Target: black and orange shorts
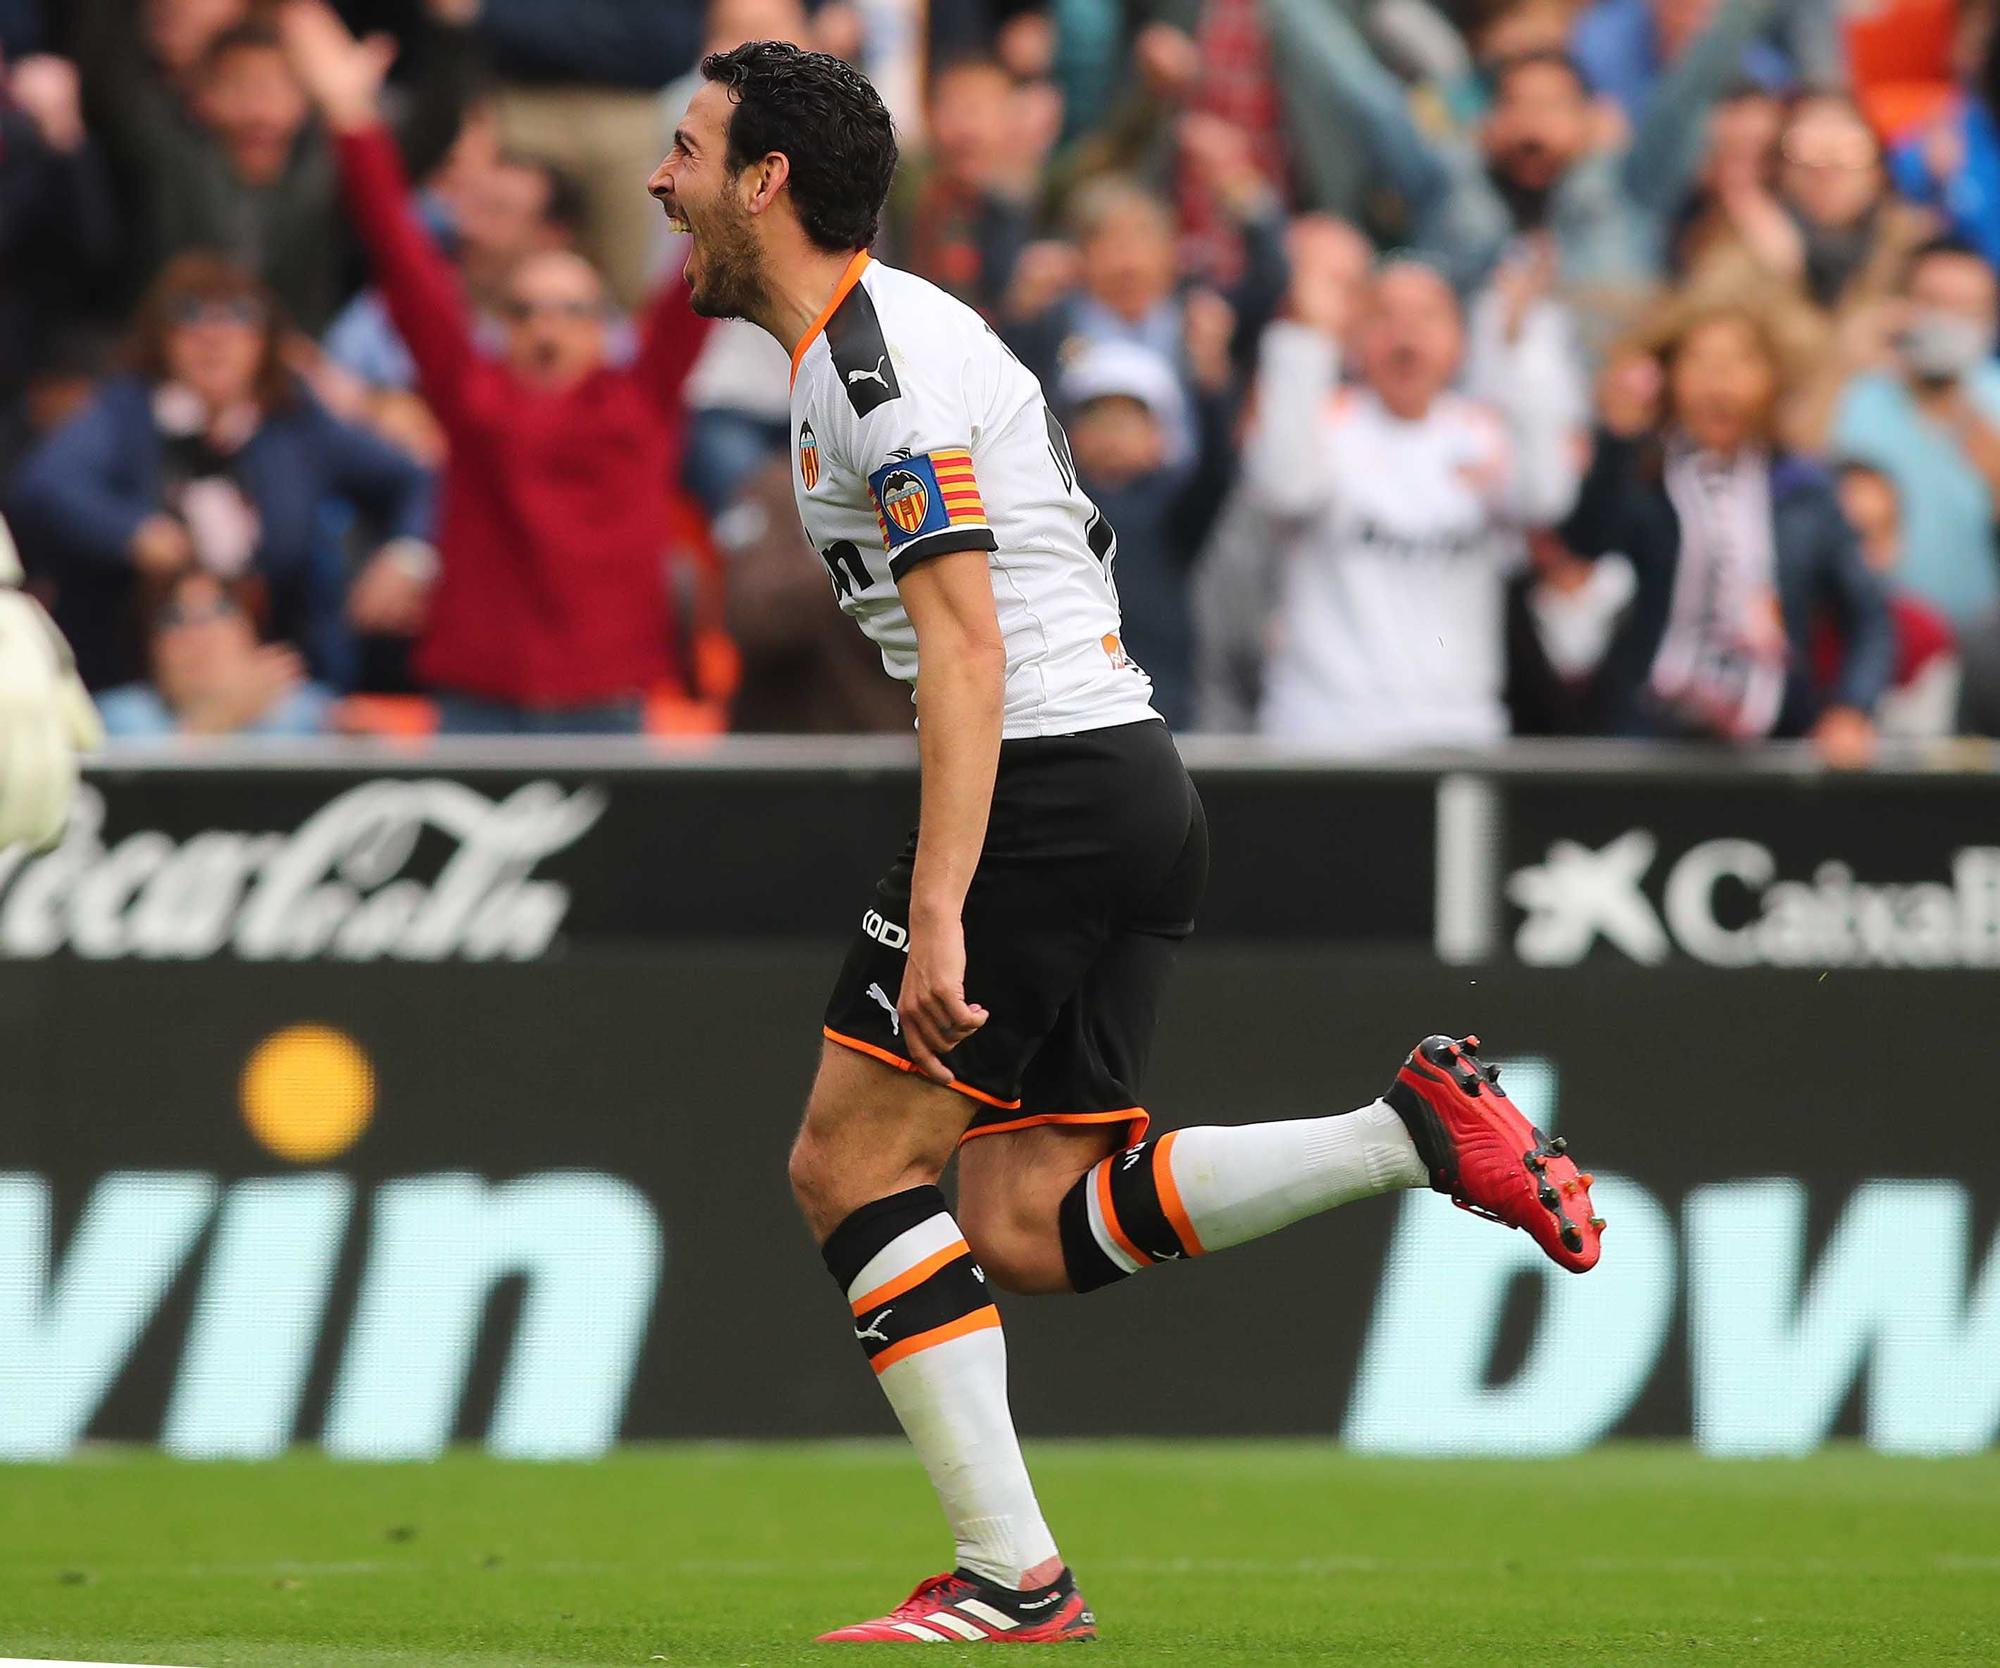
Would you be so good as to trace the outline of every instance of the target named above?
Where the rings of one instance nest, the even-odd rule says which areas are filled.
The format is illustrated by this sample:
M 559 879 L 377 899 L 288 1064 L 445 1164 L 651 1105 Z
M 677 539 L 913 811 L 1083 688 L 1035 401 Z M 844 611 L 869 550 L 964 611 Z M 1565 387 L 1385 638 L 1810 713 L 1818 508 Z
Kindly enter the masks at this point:
M 1191 931 L 1207 878 L 1207 829 L 1202 805 L 1164 723 L 1150 720 L 1091 731 L 1002 742 L 985 846 L 965 903 L 966 997 L 989 1012 L 987 1023 L 945 1058 L 974 1107 L 967 1137 L 1050 1123 L 1125 1125 L 1127 1143 L 1141 1139 L 1149 1121 L 1140 1096 L 1161 998 L 1178 948 Z M 906 957 L 914 832 L 865 908 L 826 1009 L 823 1032 L 830 1041 L 910 1071 L 896 1007 Z

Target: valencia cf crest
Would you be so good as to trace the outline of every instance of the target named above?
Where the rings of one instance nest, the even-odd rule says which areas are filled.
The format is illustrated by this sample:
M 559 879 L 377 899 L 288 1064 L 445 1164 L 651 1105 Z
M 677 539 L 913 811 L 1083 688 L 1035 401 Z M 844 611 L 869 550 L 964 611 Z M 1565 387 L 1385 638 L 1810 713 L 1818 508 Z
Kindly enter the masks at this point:
M 930 506 L 929 492 L 924 482 L 913 472 L 906 470 L 894 470 L 883 480 L 879 489 L 879 500 L 884 513 L 906 536 L 916 534 L 924 525 Z
M 798 442 L 800 471 L 806 490 L 810 491 L 816 486 L 820 473 L 819 455 L 814 434 L 809 421 L 802 421 L 799 430 Z

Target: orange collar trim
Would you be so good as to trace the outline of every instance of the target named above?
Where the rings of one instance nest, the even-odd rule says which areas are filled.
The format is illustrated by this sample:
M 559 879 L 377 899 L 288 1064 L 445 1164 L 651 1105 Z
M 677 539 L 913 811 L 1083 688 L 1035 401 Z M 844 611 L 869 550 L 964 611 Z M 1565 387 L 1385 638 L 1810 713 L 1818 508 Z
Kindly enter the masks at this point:
M 871 258 L 865 249 L 857 251 L 843 272 L 829 300 L 792 351 L 790 380 L 794 384 L 802 361 L 811 344 L 818 338 L 828 321 L 858 282 Z

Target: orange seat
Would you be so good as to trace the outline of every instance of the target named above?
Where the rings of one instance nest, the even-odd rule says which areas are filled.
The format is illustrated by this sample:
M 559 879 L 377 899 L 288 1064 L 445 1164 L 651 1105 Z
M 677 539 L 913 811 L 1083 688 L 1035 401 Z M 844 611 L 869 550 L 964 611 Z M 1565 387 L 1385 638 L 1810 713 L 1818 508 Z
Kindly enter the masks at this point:
M 727 727 L 727 705 L 723 701 L 690 697 L 674 685 L 662 684 L 649 693 L 644 706 L 644 727 L 648 735 L 678 737 L 721 734 Z
M 439 726 L 436 706 L 427 697 L 358 694 L 345 697 L 334 708 L 332 727 L 335 733 L 418 740 L 433 736 Z
M 1952 54 L 1957 21 L 1957 0 L 1888 0 L 1868 14 L 1844 19 L 1841 25 L 1855 97 L 1877 132 L 1891 142 L 1943 113 L 1954 96 Z

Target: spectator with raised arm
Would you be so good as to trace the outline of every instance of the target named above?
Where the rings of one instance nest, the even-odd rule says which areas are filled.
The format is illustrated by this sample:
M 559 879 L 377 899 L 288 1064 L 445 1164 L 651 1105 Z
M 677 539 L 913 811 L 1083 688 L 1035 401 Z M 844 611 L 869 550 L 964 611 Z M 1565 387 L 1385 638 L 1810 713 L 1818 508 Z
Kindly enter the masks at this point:
M 348 254 L 333 158 L 266 13 L 253 13 L 203 40 L 180 86 L 150 59 L 135 0 L 75 0 L 75 47 L 84 82 L 87 116 L 117 170 L 135 232 L 137 275 L 142 282 L 174 254 L 191 248 L 221 251 L 252 271 L 275 292 L 295 324 L 316 336 L 331 320 L 342 296 Z M 426 26 L 415 35 L 417 63 L 399 133 L 411 171 L 425 173 L 446 153 L 457 132 L 478 60 L 463 22 L 466 0 L 422 0 Z
M 1253 483 L 1239 473 L 1228 485 L 1192 570 L 1189 601 L 1193 618 L 1193 700 L 1195 725 L 1206 731 L 1239 735 L 1254 730 L 1264 684 L 1268 627 L 1274 613 L 1285 544 L 1283 524 L 1262 501 Z M 1287 308 L 1293 318 L 1339 321 L 1339 364 L 1352 364 L 1374 267 L 1373 247 L 1356 226 L 1329 216 L 1310 214 L 1295 218 L 1285 239 L 1289 271 Z
M 41 53 L 9 61 L 0 53 L 0 403 L 14 398 L 46 343 L 69 323 L 104 312 L 123 238 L 103 159 L 84 125 L 78 74 L 70 61 Z
M 503 151 L 472 171 L 454 193 L 449 207 L 439 206 L 439 239 L 458 271 L 482 338 L 491 346 L 501 342 L 507 283 L 520 261 L 540 252 L 573 248 L 580 230 L 582 205 L 577 186 L 559 170 L 541 160 Z M 390 319 L 379 290 L 371 286 L 358 293 L 334 320 L 322 343 L 331 361 L 376 389 L 410 390 L 415 387 L 416 367 Z
M 1177 271 L 1174 217 L 1164 200 L 1130 180 L 1113 176 L 1092 181 L 1080 189 L 1069 207 L 1076 243 L 1044 242 L 1029 246 L 1020 259 L 1000 334 L 1047 387 L 1057 383 L 1063 362 L 1091 345 L 1119 342 L 1151 350 L 1174 365 L 1187 395 L 1169 427 L 1169 453 L 1178 460 L 1193 451 L 1193 368 L 1186 358 L 1186 303 L 1194 288 L 1183 284 Z M 1236 323 L 1237 341 L 1253 341 L 1284 292 L 1286 223 L 1274 199 L 1259 194 L 1253 172 L 1239 151 L 1221 170 L 1239 182 L 1246 246 L 1252 254 L 1242 278 L 1224 294 Z M 1217 140 L 1218 155 L 1229 142 Z
M 617 367 L 606 359 L 606 294 L 599 273 L 574 252 L 543 252 L 517 264 L 505 290 L 505 350 L 491 354 L 479 346 L 462 284 L 417 220 L 400 159 L 378 111 L 384 64 L 319 0 L 291 0 L 279 13 L 292 62 L 335 136 L 345 197 L 388 308 L 416 363 L 419 389 L 449 439 L 440 492 L 439 569 L 414 667 L 438 696 L 445 729 L 477 732 L 637 731 L 647 691 L 676 672 L 665 560 L 674 518 L 683 379 L 703 336 L 676 275 L 650 305 L 632 363 Z
M 1275 526 L 1282 554 L 1258 719 L 1260 732 L 1283 740 L 1344 749 L 1490 745 L 1504 737 L 1504 586 L 1523 558 L 1523 530 L 1561 517 L 1574 491 L 1574 436 L 1559 391 L 1566 368 L 1529 362 L 1541 338 L 1524 334 L 1498 408 L 1452 392 L 1465 341 L 1458 302 L 1441 273 L 1403 258 L 1384 265 L 1366 291 L 1358 327 L 1345 313 L 1345 292 L 1333 284 L 1295 285 L 1288 316 L 1265 331 L 1255 395 L 1255 419 L 1244 453 L 1245 486 Z M 1342 387 L 1343 339 L 1355 340 L 1357 381 Z
M 1959 9 L 1953 56 L 1959 85 L 1946 108 L 1900 139 L 1891 160 L 1896 188 L 1912 201 L 1938 210 L 1952 233 L 1976 248 L 1988 263 L 2000 265 L 2000 33 L 1992 0 L 1965 0 Z
M 341 660 L 346 581 L 320 523 L 321 508 L 334 499 L 352 504 L 383 542 L 361 577 L 429 560 L 429 479 L 404 453 L 329 414 L 295 379 L 283 360 L 285 326 L 274 299 L 247 273 L 214 255 L 186 254 L 171 262 L 148 293 L 132 335 L 129 372 L 105 382 L 90 405 L 43 440 L 21 465 L 13 489 L 16 531 L 56 584 L 56 609 L 93 689 L 145 678 L 145 656 L 135 628 L 149 613 L 147 594 L 192 569 L 256 590 L 265 636 L 292 645 L 322 677 Z
M 1843 94 L 1815 91 L 1793 101 L 1778 134 L 1776 176 L 1770 189 L 1737 172 L 1720 182 L 1716 195 L 1725 226 L 1696 265 L 1695 281 L 1731 282 L 1746 278 L 1774 283 L 1835 320 L 1894 294 L 1913 251 L 1938 232 L 1937 217 L 1897 198 L 1890 188 L 1880 141 L 1856 105 Z
M 1574 28 L 1571 50 L 1601 94 L 1616 101 L 1632 121 L 1639 122 L 1672 67 L 1691 47 L 1703 29 L 1731 0 L 1599 0 L 1581 9 Z M 1766 89 L 1783 89 L 1799 84 L 1825 85 L 1841 75 L 1843 66 L 1832 0 L 1808 0 L 1785 13 L 1782 28 L 1748 41 L 1739 56 L 1740 73 Z
M 1607 147 L 1586 77 L 1574 60 L 1555 52 L 1530 53 L 1491 66 L 1494 100 L 1475 141 L 1428 135 L 1413 115 L 1404 87 L 1380 62 L 1342 8 L 1301 0 L 1273 0 L 1291 49 L 1323 63 L 1374 165 L 1378 184 L 1401 197 L 1416 246 L 1441 262 L 1460 289 L 1476 288 L 1500 261 L 1512 238 L 1545 229 L 1556 241 L 1565 286 L 1619 291 L 1649 286 L 1662 270 L 1668 227 L 1698 169 L 1708 109 L 1729 84 L 1744 44 L 1794 0 L 1735 0 L 1721 8 L 1666 74 L 1625 144 Z
M 929 143 L 921 161 L 900 179 L 890 201 L 889 232 L 903 264 L 991 318 L 996 317 L 1020 252 L 1030 239 L 1039 169 L 1054 132 L 1035 128 L 1033 117 L 1042 107 L 1026 96 L 997 59 L 968 57 L 943 65 L 933 73 L 929 91 Z
M 1613 734 L 1747 742 L 1810 734 L 1831 763 L 1866 763 L 1873 750 L 1873 712 L 1893 673 L 1897 644 L 1884 594 L 1823 470 L 1782 450 L 1777 427 L 1789 358 L 1782 315 L 1745 304 L 1696 301 L 1675 307 L 1653 322 L 1650 336 L 1613 359 L 1603 377 L 1594 458 L 1563 534 L 1568 549 L 1590 560 L 1615 552 L 1630 560 L 1637 585 L 1600 677 L 1604 727 Z M 1812 676 L 1815 626 L 1824 617 L 1833 622 L 1842 646 L 1826 680 Z

